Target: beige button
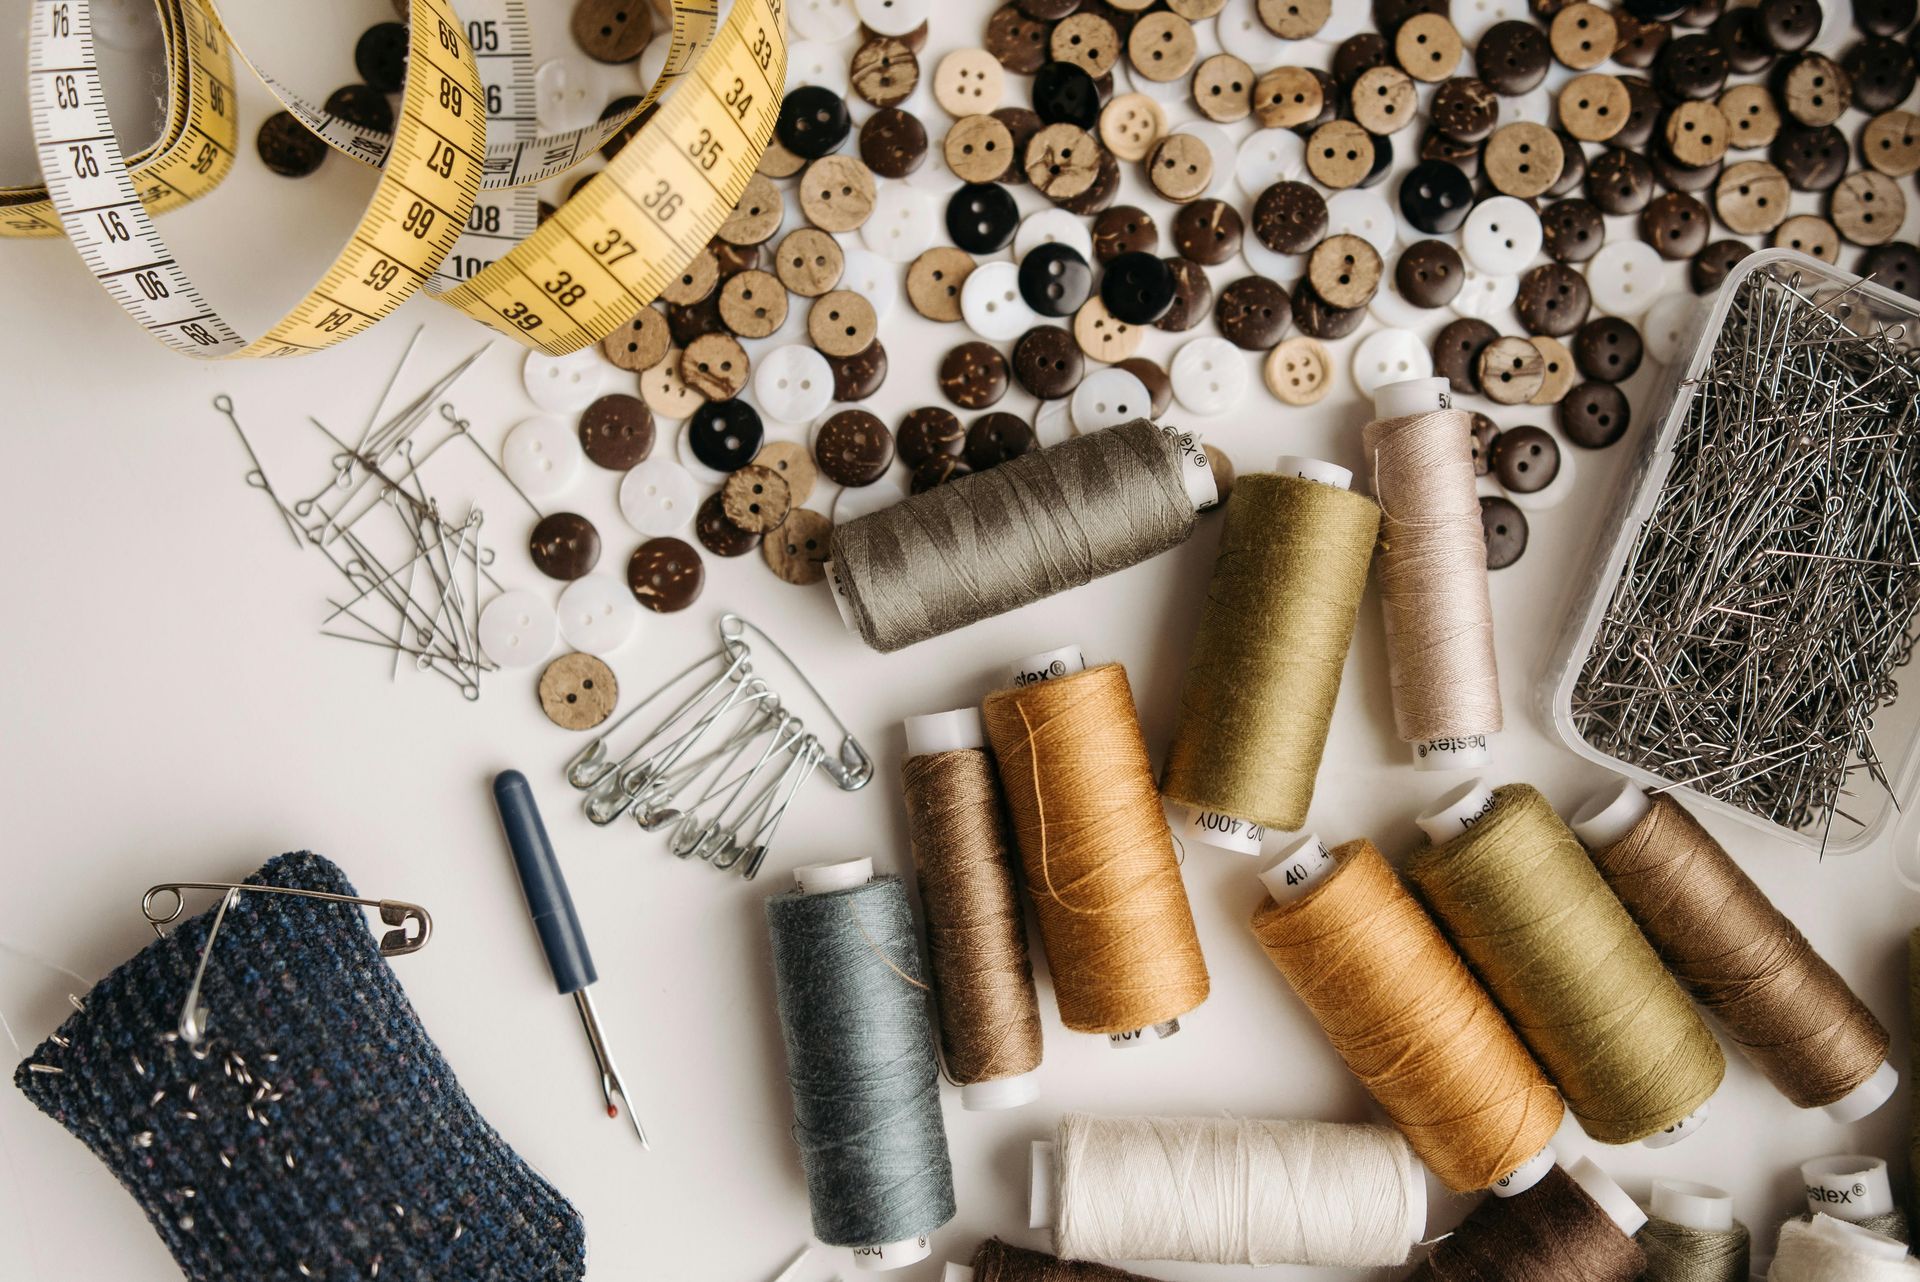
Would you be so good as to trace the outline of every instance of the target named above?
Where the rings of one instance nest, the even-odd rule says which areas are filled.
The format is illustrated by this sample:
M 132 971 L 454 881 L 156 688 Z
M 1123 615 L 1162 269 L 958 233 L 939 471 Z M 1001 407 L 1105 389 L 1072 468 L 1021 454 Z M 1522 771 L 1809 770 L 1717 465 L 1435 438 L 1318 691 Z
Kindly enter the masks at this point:
M 789 487 L 784 477 L 772 469 L 758 464 L 750 464 L 729 475 L 721 490 L 722 508 L 728 519 L 742 529 L 761 534 L 774 530 L 784 522 L 792 505 Z
M 1809 52 L 1798 57 L 1787 72 L 1784 84 L 1785 109 L 1797 122 L 1810 127 L 1820 127 L 1834 123 L 1852 103 L 1851 83 L 1845 72 L 1824 55 Z
M 1302 335 L 1284 340 L 1269 352 L 1263 366 L 1263 378 L 1270 392 L 1285 404 L 1296 406 L 1311 405 L 1323 398 L 1331 388 L 1331 364 L 1327 350 L 1319 340 Z
M 1051 36 L 1050 49 L 1054 60 L 1071 63 L 1081 67 L 1097 78 L 1111 70 L 1118 59 L 1120 40 L 1114 25 L 1102 16 L 1090 13 L 1075 13 L 1056 25 Z
M 1307 276 L 1316 294 L 1331 307 L 1351 309 L 1365 306 L 1373 297 L 1379 282 L 1382 263 L 1379 253 L 1369 241 L 1351 234 L 1336 234 L 1326 238 L 1312 251 L 1308 261 Z
M 1154 145 L 1165 134 L 1166 124 L 1163 109 L 1157 101 L 1140 92 L 1115 96 L 1102 110 L 1098 121 L 1101 139 L 1114 156 L 1121 160 L 1135 162 L 1143 160 Z M 1028 158 L 1030 163 L 1033 153 L 1030 143 Z
M 787 148 L 776 136 L 769 140 L 756 172 L 771 178 L 785 178 L 797 173 L 806 165 L 805 159 Z
M 1350 121 L 1334 120 L 1317 128 L 1309 138 L 1306 150 L 1306 163 L 1311 174 L 1325 186 L 1339 190 L 1356 186 L 1371 169 L 1374 153 L 1370 136 L 1358 125 Z
M 1560 178 L 1565 160 L 1563 144 L 1552 129 L 1529 122 L 1516 122 L 1500 128 L 1487 140 L 1482 160 L 1489 179 L 1498 192 L 1521 199 L 1531 199 L 1545 193 Z
M 1157 143 L 1148 162 L 1148 179 L 1156 191 L 1171 202 L 1182 203 L 1195 199 L 1205 192 L 1212 178 L 1212 152 L 1202 140 L 1189 134 L 1170 134 Z
M 729 278 L 722 286 L 719 305 L 721 320 L 736 336 L 749 339 L 764 338 L 776 332 L 785 321 L 788 309 L 787 291 L 773 274 L 755 269 L 741 272 Z
M 765 174 L 756 173 L 748 182 L 735 209 L 719 230 L 720 238 L 735 244 L 760 244 L 770 238 L 780 227 L 784 214 L 784 203 L 780 192 Z
M 1764 85 L 1751 83 L 1733 86 L 1720 95 L 1717 105 L 1728 122 L 1730 146 L 1747 149 L 1769 146 L 1781 127 L 1782 119 L 1774 95 Z
M 1084 303 L 1075 316 L 1073 326 L 1075 338 L 1082 351 L 1090 358 L 1109 363 L 1121 361 L 1136 354 L 1144 338 L 1143 329 L 1118 320 L 1110 312 L 1097 294 Z
M 1562 87 L 1557 99 L 1561 125 L 1576 140 L 1591 142 L 1605 142 L 1627 125 L 1631 109 L 1631 98 L 1624 84 L 1614 75 L 1592 73 L 1575 77 Z
M 1415 122 L 1417 111 L 1415 82 L 1397 66 L 1379 65 L 1368 69 L 1357 78 L 1349 95 L 1353 116 L 1363 127 L 1376 136 L 1390 135 Z
M 776 575 L 787 583 L 804 586 L 824 581 L 825 576 L 824 564 L 830 557 L 829 544 L 833 526 L 826 516 L 807 508 L 795 508 L 775 532 L 761 543 L 763 558 Z
M 744 388 L 750 373 L 749 359 L 739 341 L 729 334 L 707 334 L 693 340 L 684 350 L 681 360 L 681 377 L 685 384 L 709 400 L 732 399 Z
M 1206 18 L 1215 16 L 1224 9 L 1226 0 L 1169 0 L 1169 8 L 1191 22 L 1198 22 Z
M 1282 66 L 1268 71 L 1256 81 L 1253 93 L 1253 111 L 1260 125 L 1267 128 L 1293 128 L 1307 124 L 1320 116 L 1324 105 L 1324 93 L 1320 80 L 1304 67 Z
M 819 297 L 837 284 L 844 269 L 844 253 L 834 236 L 815 228 L 800 228 L 788 234 L 780 243 L 775 254 L 775 270 L 782 284 L 791 292 L 806 297 Z
M 982 114 L 961 117 L 949 131 L 943 143 L 943 153 L 950 169 L 966 183 L 989 183 L 997 180 L 1008 171 L 1013 161 L 1015 148 L 1011 130 L 995 116 Z
M 1437 14 L 1423 13 L 1408 19 L 1397 32 L 1394 44 L 1396 62 L 1414 79 L 1430 83 L 1441 81 L 1452 75 L 1461 60 L 1462 44 L 1460 36 L 1448 19 Z
M 862 161 L 850 155 L 838 154 L 823 157 L 811 163 L 799 180 L 798 189 L 802 210 L 815 225 L 829 232 L 845 232 L 860 228 L 871 214 L 876 196 L 876 185 L 872 173 Z
M 1671 155 L 1683 165 L 1698 167 L 1714 164 L 1723 158 L 1731 143 L 1731 131 L 1726 117 L 1717 105 L 1700 101 L 1687 101 L 1677 105 L 1669 112 L 1665 128 L 1665 138 Z
M 539 680 L 537 690 L 542 710 L 553 723 L 564 729 L 578 731 L 600 725 L 610 716 L 618 701 L 618 684 L 615 675 L 606 663 L 596 656 L 575 652 L 561 655 L 546 666 Z
M 1788 216 L 1791 193 L 1789 181 L 1778 168 L 1766 161 L 1743 161 L 1727 167 L 1717 181 L 1714 193 L 1715 208 L 1721 220 L 1731 231 L 1741 235 L 1758 235 L 1773 231 Z
M 1128 56 L 1133 67 L 1143 78 L 1160 83 L 1168 83 L 1182 79 L 1192 70 L 1197 59 L 1197 42 L 1191 23 L 1177 13 L 1162 11 L 1147 14 L 1134 25 L 1128 40 Z
M 1876 246 L 1891 241 L 1898 233 L 1906 216 L 1906 203 L 1903 195 L 1892 179 L 1873 170 L 1862 170 L 1846 176 L 1833 191 L 1830 206 L 1832 222 L 1840 235 L 1853 244 L 1864 246 Z
M 1256 78 L 1249 64 L 1234 55 L 1221 53 L 1204 60 L 1195 71 L 1192 87 L 1192 98 L 1197 109 L 1208 118 L 1218 123 L 1233 123 L 1250 115 L 1252 91 Z
M 626 325 L 610 334 L 602 343 L 603 354 L 619 368 L 637 373 L 648 369 L 659 362 L 671 344 L 669 328 L 664 316 L 652 306 L 644 308 Z
M 654 28 L 654 12 L 649 6 L 628 0 L 577 0 L 571 15 L 571 30 L 577 46 L 598 62 L 618 64 L 638 58 L 648 43 Z
M 1079 196 L 1091 188 L 1099 175 L 1101 150 L 1099 143 L 1088 132 L 1074 125 L 1062 123 L 1045 126 L 1028 141 L 1025 154 L 1026 176 L 1042 194 L 1056 201 Z
M 877 334 L 877 320 L 871 304 L 861 295 L 845 290 L 834 290 L 815 300 L 810 309 L 807 322 L 810 339 L 818 350 L 831 357 L 850 357 L 865 350 Z
M 1540 390 L 1528 402 L 1535 405 L 1558 404 L 1572 387 L 1577 370 L 1575 361 L 1569 349 L 1557 339 L 1550 336 L 1536 335 L 1527 339 L 1540 353 L 1544 375 Z
M 1819 216 L 1801 214 L 1786 219 L 1773 234 L 1770 244 L 1775 247 L 1789 248 L 1816 258 L 1829 264 L 1837 264 L 1839 245 L 1839 234 L 1832 224 Z
M 1264 25 L 1271 31 L 1284 39 L 1297 40 L 1309 38 L 1319 32 L 1331 16 L 1331 0 L 1257 0 L 1257 13 Z M 1355 0 L 1343 0 L 1345 4 Z
M 1544 387 L 1545 365 L 1541 352 L 1525 337 L 1503 336 L 1495 339 L 1482 349 L 1477 366 L 1482 393 L 1498 404 L 1515 405 L 1529 402 Z
M 957 322 L 963 319 L 961 304 L 961 288 L 975 266 L 973 259 L 963 251 L 951 246 L 940 246 L 928 250 L 919 256 L 910 267 L 907 276 L 907 292 L 910 303 L 920 315 L 936 322 Z
M 661 292 L 660 297 L 670 304 L 685 306 L 703 301 L 712 294 L 719 282 L 719 268 L 716 256 L 711 247 L 701 249 L 687 265 L 680 275 L 670 280 Z
M 639 381 L 642 398 L 653 412 L 661 418 L 679 420 L 687 418 L 706 401 L 707 397 L 686 384 L 681 375 L 682 350 L 670 346 L 659 362 L 640 375 Z
M 1110 7 L 1127 12 L 1143 12 L 1153 7 L 1157 0 L 1110 0 Z
M 1611 57 L 1618 43 L 1618 28 L 1612 14 L 1594 4 L 1576 1 L 1554 15 L 1549 34 L 1549 40 L 1555 56 L 1563 65 L 1577 71 L 1591 70 Z
M 1861 143 L 1863 158 L 1875 171 L 1894 177 L 1906 177 L 1920 170 L 1920 117 L 1903 109 L 1883 113 L 1871 119 L 1863 129 Z
M 880 107 L 897 105 L 911 95 L 920 80 L 918 58 L 904 42 L 890 37 L 876 37 L 865 42 L 855 53 L 850 67 L 849 82 L 853 90 L 865 101 Z
M 768 442 L 755 457 L 753 465 L 771 470 L 784 480 L 788 488 L 790 511 L 804 503 L 813 491 L 817 478 L 816 467 L 807 449 L 799 443 L 787 441 Z
M 942 58 L 936 69 L 933 82 L 934 97 L 939 106 L 955 117 L 991 112 L 1001 104 L 1004 92 L 1004 72 L 999 62 L 984 49 L 970 48 L 953 51 Z

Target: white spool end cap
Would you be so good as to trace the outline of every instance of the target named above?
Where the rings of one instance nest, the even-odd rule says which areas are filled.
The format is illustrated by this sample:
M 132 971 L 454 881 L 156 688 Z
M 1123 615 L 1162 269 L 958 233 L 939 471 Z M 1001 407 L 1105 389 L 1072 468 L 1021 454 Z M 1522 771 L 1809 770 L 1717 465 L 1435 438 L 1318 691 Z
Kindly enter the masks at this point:
M 1658 1177 L 1652 1183 L 1651 1209 L 1653 1216 L 1701 1232 L 1725 1232 L 1732 1228 L 1734 1221 L 1733 1201 L 1730 1195 L 1722 1189 L 1707 1184 Z
M 1082 650 L 1076 645 L 1070 645 L 1026 657 L 1010 666 L 1008 678 L 1012 686 L 1023 687 L 1041 681 L 1055 679 L 1084 671 L 1086 666 Z
M 983 749 L 985 744 L 982 718 L 978 707 L 969 707 L 944 712 L 914 716 L 905 719 L 906 753 L 909 757 L 947 751 Z
M 1810 1229 L 1812 1234 L 1837 1247 L 1859 1252 L 1876 1259 L 1892 1261 L 1906 1259 L 1909 1250 L 1906 1245 L 1854 1223 L 1844 1221 L 1826 1213 L 1814 1213 L 1811 1218 Z
M 1494 792 L 1483 779 L 1475 778 L 1444 794 L 1426 811 L 1416 816 L 1416 822 L 1434 846 L 1441 845 L 1469 829 L 1491 812 L 1495 804 Z
M 923 1235 L 892 1243 L 857 1248 L 853 1250 L 855 1268 L 862 1271 L 886 1271 L 895 1269 L 927 1259 L 931 1252 L 928 1236 Z
M 1033 1141 L 1030 1148 L 1029 1185 L 1029 1228 L 1051 1228 L 1055 1218 L 1055 1202 L 1057 1186 L 1056 1149 L 1055 1141 Z
M 1263 825 L 1229 815 L 1221 811 L 1191 808 L 1181 826 L 1181 836 L 1213 847 L 1246 855 L 1258 855 L 1267 830 Z
M 1487 734 L 1475 734 L 1415 742 L 1410 745 L 1413 752 L 1415 769 L 1421 771 L 1451 771 L 1484 768 L 1490 761 Z
M 871 859 L 865 857 L 851 860 L 803 865 L 793 870 L 797 885 L 802 894 L 812 895 L 854 888 L 869 883 L 873 878 L 873 867 Z
M 1890 1063 L 1883 1061 L 1871 1076 L 1839 1100 L 1825 1106 L 1823 1110 L 1831 1120 L 1845 1123 L 1859 1120 L 1873 1113 L 1891 1097 L 1899 1083 L 1899 1073 Z
M 1376 416 L 1381 419 L 1396 418 L 1450 409 L 1453 405 L 1449 380 L 1443 377 L 1429 377 L 1385 384 L 1376 388 L 1374 394 Z
M 1491 1190 L 1496 1197 L 1512 1197 L 1535 1186 L 1555 1164 L 1557 1160 L 1556 1149 L 1548 1145 L 1495 1182 Z
M 1283 455 L 1276 460 L 1275 471 L 1281 474 L 1289 475 L 1342 490 L 1350 490 L 1352 485 L 1352 472 L 1348 469 L 1320 459 L 1305 456 Z
M 996 1111 L 1020 1107 L 1037 1099 L 1040 1093 L 1037 1073 L 1031 1071 L 1014 1076 L 962 1085 L 960 1091 L 962 1107 L 968 1111 Z
M 1814 1159 L 1801 1164 L 1808 1210 L 1817 1216 L 1822 1214 L 1850 1222 L 1890 1213 L 1894 1207 L 1886 1161 L 1869 1155 L 1847 1154 Z
M 1593 850 L 1602 850 L 1622 840 L 1652 807 L 1648 797 L 1636 783 L 1622 779 L 1591 797 L 1574 812 L 1570 820 L 1571 829 L 1583 844 Z
M 1183 486 L 1196 512 L 1215 506 L 1220 498 L 1211 463 L 1197 434 L 1190 431 L 1163 426 L 1159 429 L 1174 443 L 1180 455 L 1180 469 Z
M 1418 1244 L 1428 1240 L 1427 1225 L 1428 1203 L 1425 1168 L 1417 1158 L 1411 1158 L 1410 1163 L 1410 1176 L 1406 1186 L 1407 1216 L 1406 1232 L 1408 1244 Z
M 850 595 L 835 563 L 831 561 L 823 562 L 823 570 L 830 589 L 830 593 L 843 626 L 851 634 L 858 635 L 858 628 L 852 612 Z
M 1661 1131 L 1642 1140 L 1642 1146 L 1651 1149 L 1662 1149 L 1679 1143 L 1702 1127 L 1709 1114 L 1711 1105 L 1709 1101 L 1703 1103 L 1694 1111 Z
M 1581 1158 L 1568 1169 L 1569 1176 L 1595 1201 L 1626 1236 L 1632 1237 L 1644 1226 L 1647 1216 L 1617 1183 L 1588 1158 Z
M 948 1262 L 943 1267 L 941 1282 L 973 1282 L 975 1270 L 969 1266 Z
M 1307 831 L 1288 842 L 1270 859 L 1264 862 L 1258 873 L 1259 879 L 1276 903 L 1283 904 L 1304 896 L 1311 887 L 1333 871 L 1336 865 L 1330 851 L 1315 831 Z

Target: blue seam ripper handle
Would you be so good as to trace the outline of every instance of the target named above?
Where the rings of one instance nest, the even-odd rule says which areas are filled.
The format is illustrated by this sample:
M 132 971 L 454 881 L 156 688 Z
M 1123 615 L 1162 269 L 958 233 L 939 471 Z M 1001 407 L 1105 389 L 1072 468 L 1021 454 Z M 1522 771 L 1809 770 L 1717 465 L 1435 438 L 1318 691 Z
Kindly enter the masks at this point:
M 596 982 L 597 976 L 571 897 L 526 777 L 516 769 L 497 773 L 492 789 L 530 913 L 560 993 L 568 996 Z

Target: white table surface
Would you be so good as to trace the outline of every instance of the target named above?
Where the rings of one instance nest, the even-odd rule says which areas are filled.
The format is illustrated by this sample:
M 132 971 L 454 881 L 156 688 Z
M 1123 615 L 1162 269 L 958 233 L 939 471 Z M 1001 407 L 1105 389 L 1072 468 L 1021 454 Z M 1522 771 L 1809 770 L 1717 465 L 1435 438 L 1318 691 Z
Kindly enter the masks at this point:
M 1163 754 L 1219 525 L 1209 516 L 1186 547 L 1089 587 L 892 656 L 873 656 L 842 630 L 825 589 L 785 586 L 755 557 L 707 560 L 705 595 L 685 614 L 649 617 L 613 662 L 629 696 L 711 648 L 718 614 L 735 609 L 776 632 L 834 701 L 880 764 L 872 786 L 852 795 L 809 783 L 755 884 L 681 863 L 629 825 L 594 829 L 559 774 L 577 742 L 543 718 L 526 671 L 491 676 L 474 706 L 443 683 L 408 672 L 390 684 L 385 654 L 317 635 L 336 576 L 312 551 L 296 551 L 263 498 L 241 482 L 246 460 L 209 399 L 227 391 L 282 493 L 308 493 L 324 476 L 325 452 L 305 415 L 357 431 L 415 324 L 426 328 L 412 371 L 424 381 L 489 338 L 480 328 L 425 298 L 345 348 L 294 363 L 204 366 L 177 358 L 137 332 L 58 241 L 0 244 L 0 366 L 8 455 L 0 480 L 0 593 L 9 633 L 0 703 L 7 913 L 0 923 L 0 1009 L 23 1056 L 65 1012 L 65 999 L 148 942 L 138 898 L 153 881 L 240 879 L 277 852 L 308 847 L 336 860 L 365 893 L 421 901 L 435 914 L 432 946 L 393 964 L 417 1010 L 481 1110 L 585 1215 L 592 1278 L 769 1279 L 809 1235 L 772 994 L 761 902 L 802 862 L 868 854 L 883 871 L 910 872 L 899 793 L 902 717 L 977 701 L 1013 658 L 1070 641 L 1128 666 L 1156 762 Z M 1047 1235 L 1026 1227 L 1026 1148 L 1068 1110 L 1368 1119 L 1377 1112 L 1257 947 L 1246 923 L 1261 895 L 1248 859 L 1194 846 L 1184 864 L 1214 991 L 1173 1041 L 1121 1054 L 1060 1028 L 1040 961 L 1047 1045 L 1040 1102 L 1009 1114 L 967 1114 L 944 1088 L 959 1213 L 905 1280 L 925 1282 L 992 1233 L 1038 1248 Z M 251 151 L 265 95 L 246 81 L 243 158 L 223 190 L 161 224 L 217 301 L 255 332 L 317 275 L 365 200 L 371 178 L 334 156 L 318 177 L 294 183 L 267 175 Z M 1659 1174 L 1723 1185 L 1767 1251 L 1776 1222 L 1799 1207 L 1799 1160 L 1849 1150 L 1883 1154 L 1903 1171 L 1907 1092 L 1863 1122 L 1843 1126 L 1795 1109 L 1732 1056 L 1703 1132 L 1669 1151 L 1594 1145 L 1569 1122 L 1557 1142 L 1565 1159 L 1590 1154 L 1641 1198 Z M 171 1260 L 104 1167 L 13 1090 L 0 1091 L 0 1277 L 169 1278 Z M 1532 695 L 1575 568 L 1596 536 L 1624 452 L 1580 453 L 1569 500 L 1534 517 L 1528 555 L 1492 579 L 1506 720 L 1489 777 L 1535 782 L 1566 812 L 1607 778 L 1552 742 Z M 1918 906 L 1881 848 L 1825 863 L 1718 818 L 1710 825 L 1894 1031 L 1894 1063 L 1906 1066 L 1905 940 Z M 602 975 L 596 999 L 656 1142 L 650 1155 L 601 1113 L 591 1061 L 569 1002 L 553 993 L 494 816 L 487 780 L 508 765 L 527 771 L 544 806 Z M 1330 841 L 1365 834 L 1399 857 L 1417 840 L 1411 816 L 1455 778 L 1415 773 L 1391 732 L 1378 606 L 1369 598 L 1349 662 L 1311 819 Z M 1255 385 L 1236 412 L 1196 426 L 1248 471 L 1295 452 L 1356 464 L 1364 408 L 1343 369 L 1319 407 L 1285 410 Z M 471 454 L 428 478 L 445 498 L 482 505 L 503 580 L 552 594 L 523 551 L 530 517 Z M 871 406 L 890 422 L 936 397 L 932 366 L 963 333 L 912 317 L 904 303 L 883 327 L 893 372 Z M 499 339 L 453 398 L 490 445 L 529 412 L 514 350 Z M 614 475 L 589 468 L 566 502 L 599 523 L 613 570 L 638 540 L 617 515 Z M 966 0 L 937 29 L 927 57 L 976 38 L 992 5 Z M 1141 1265 L 1165 1279 L 1225 1279 L 1244 1269 Z M 819 1249 L 798 1282 L 850 1271 L 844 1254 Z M 310 73 L 319 92 L 349 75 L 345 46 Z M 1434 1232 L 1474 1204 L 1434 1187 Z M 349 33 L 382 14 L 386 0 L 357 0 L 341 23 Z M 1284 1267 L 1259 1271 L 1273 1280 L 1364 1275 Z M 1146 354 L 1168 360 L 1181 336 L 1152 334 Z M 1644 430 L 1650 370 L 1630 387 Z M 929 99 L 920 104 L 938 141 L 945 120 Z M 1548 421 L 1543 411 L 1507 412 L 1502 424 Z M 1214 269 L 1216 288 L 1245 269 Z M 1018 390 L 1000 408 L 1031 409 Z

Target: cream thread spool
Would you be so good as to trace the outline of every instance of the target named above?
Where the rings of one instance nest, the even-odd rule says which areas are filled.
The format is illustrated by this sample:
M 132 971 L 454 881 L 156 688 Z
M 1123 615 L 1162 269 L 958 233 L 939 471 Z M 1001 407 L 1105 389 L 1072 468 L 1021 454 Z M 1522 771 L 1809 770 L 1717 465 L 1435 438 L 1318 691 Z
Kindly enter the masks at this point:
M 1857 1224 L 1816 1212 L 1807 1223 L 1790 1221 L 1781 1227 L 1780 1247 L 1766 1275 L 1775 1282 L 1883 1282 L 1920 1277 L 1920 1263 L 1911 1259 L 1905 1244 Z

